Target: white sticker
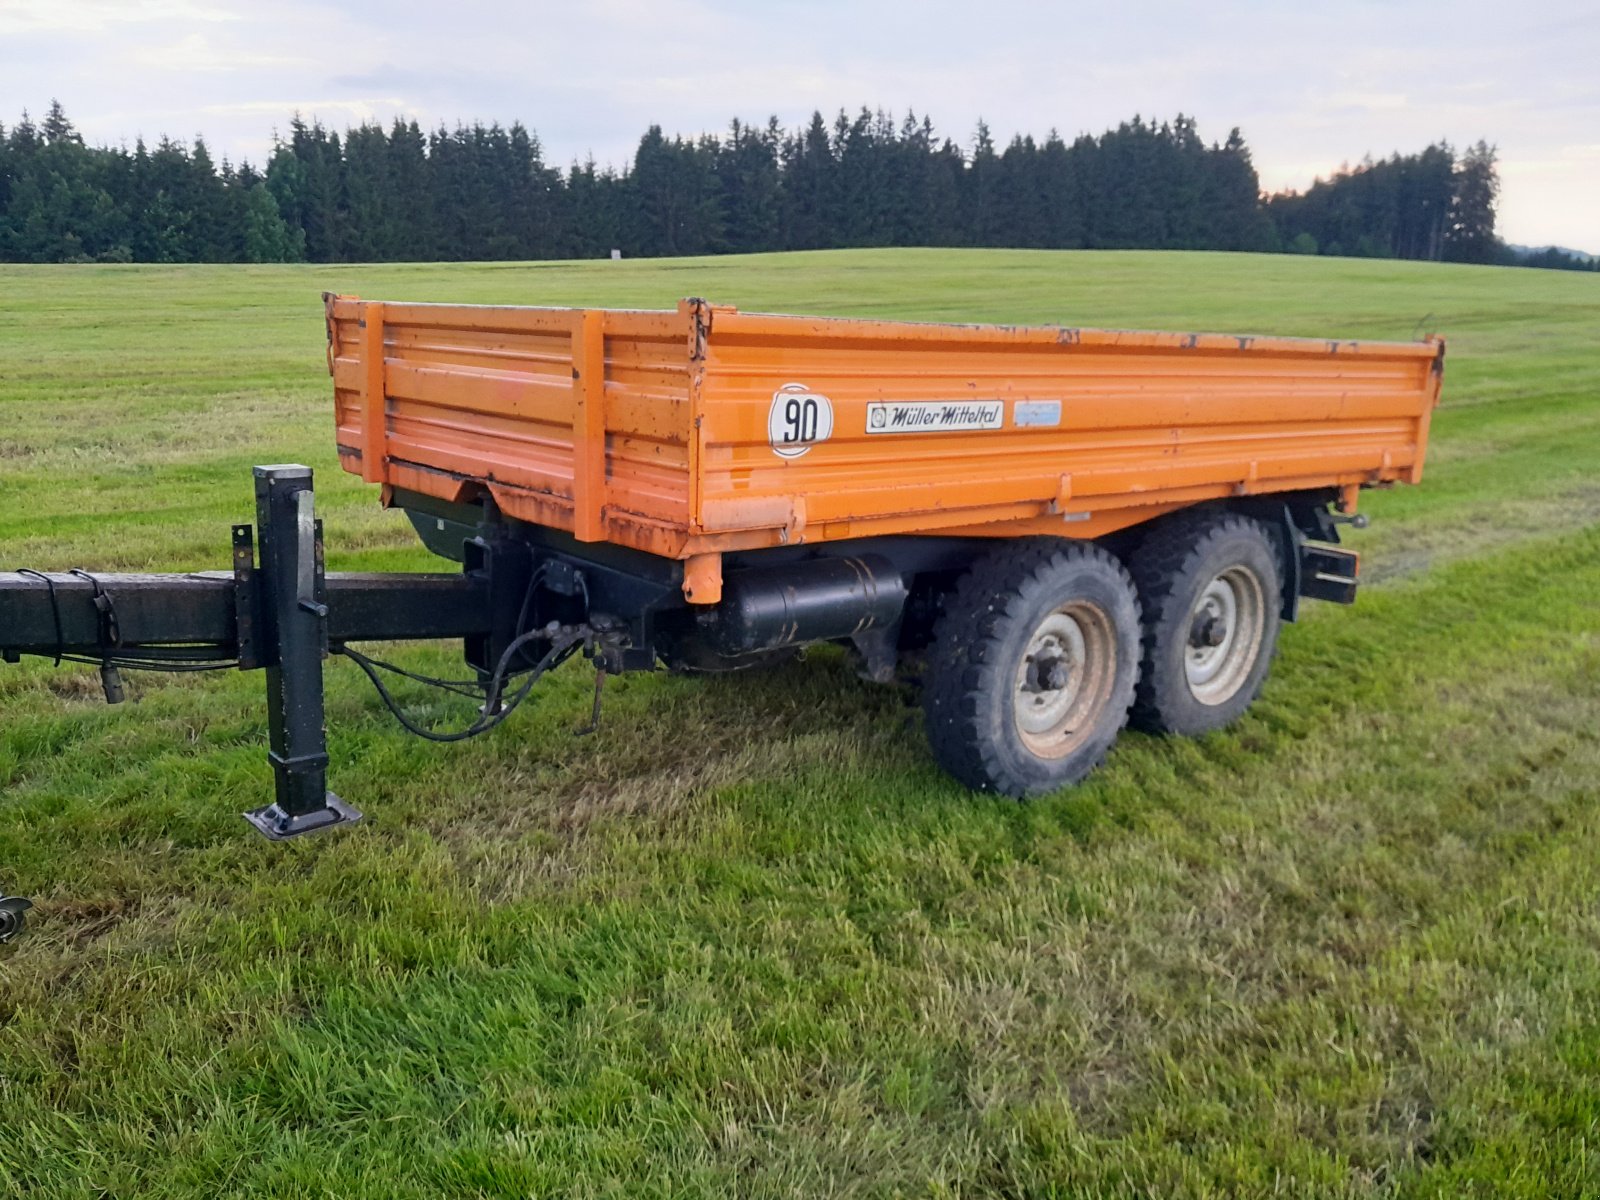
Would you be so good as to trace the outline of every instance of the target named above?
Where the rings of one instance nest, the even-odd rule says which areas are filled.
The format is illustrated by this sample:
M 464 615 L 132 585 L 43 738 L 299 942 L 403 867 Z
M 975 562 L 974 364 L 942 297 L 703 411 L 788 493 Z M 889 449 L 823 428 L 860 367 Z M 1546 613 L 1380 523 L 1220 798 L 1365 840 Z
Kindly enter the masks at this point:
M 867 433 L 872 434 L 947 432 L 997 429 L 1003 426 L 1004 401 L 995 400 L 974 400 L 883 402 L 870 403 L 867 407 Z
M 785 385 L 774 394 L 769 414 L 769 441 L 775 454 L 788 459 L 797 458 L 806 453 L 814 444 L 828 440 L 833 432 L 833 409 L 830 401 L 826 396 L 810 391 L 803 384 L 791 383 Z
M 1042 426 L 1056 426 L 1060 424 L 1061 416 L 1061 400 L 1049 400 L 1047 401 L 1018 401 L 1014 406 L 1013 424 L 1017 427 Z

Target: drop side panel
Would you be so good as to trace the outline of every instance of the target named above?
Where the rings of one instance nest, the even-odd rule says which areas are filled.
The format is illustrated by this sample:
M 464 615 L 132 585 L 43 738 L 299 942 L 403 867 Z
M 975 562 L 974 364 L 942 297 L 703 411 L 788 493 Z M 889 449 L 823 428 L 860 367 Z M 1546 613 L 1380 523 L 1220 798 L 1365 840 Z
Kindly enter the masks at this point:
M 1115 509 L 1130 523 L 1171 505 L 1222 496 L 1411 478 L 1421 469 L 1428 415 L 1436 399 L 1437 346 L 1029 328 L 943 326 L 759 316 L 716 311 L 704 371 L 699 532 L 747 538 L 756 528 L 774 532 L 774 540 L 822 540 L 878 533 L 961 528 L 1025 519 L 1033 533 L 1055 521 L 1063 534 L 1105 530 Z M 829 399 L 833 434 L 793 458 L 775 452 L 768 420 L 776 398 L 788 386 Z M 891 424 L 907 405 L 957 406 L 975 423 L 998 414 L 993 428 L 897 433 Z

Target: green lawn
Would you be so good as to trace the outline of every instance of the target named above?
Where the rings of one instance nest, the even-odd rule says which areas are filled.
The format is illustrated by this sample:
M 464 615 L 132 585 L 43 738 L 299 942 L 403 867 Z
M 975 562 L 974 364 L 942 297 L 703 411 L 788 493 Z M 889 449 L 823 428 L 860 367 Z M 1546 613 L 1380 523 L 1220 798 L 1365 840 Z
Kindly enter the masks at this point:
M 129 678 L 130 704 L 104 707 L 92 669 L 0 666 L 0 887 L 39 902 L 31 934 L 0 951 L 0 1196 L 617 1196 L 1592 1195 L 1600 1191 L 1600 278 L 1563 272 L 1214 254 L 897 251 L 658 262 L 364 267 L 0 267 L 0 568 L 192 569 L 226 566 L 229 523 L 251 518 L 250 464 L 302 460 L 317 468 L 332 568 L 433 569 L 405 522 L 336 465 L 319 291 L 402 299 L 669 306 L 681 295 L 797 312 L 1397 338 L 1435 329 L 1452 339 L 1426 485 L 1368 497 L 1373 528 L 1355 537 L 1371 581 L 1355 610 L 1315 607 L 1289 631 L 1263 700 L 1237 729 L 1190 743 L 1129 734 L 1088 784 L 1027 805 L 966 794 L 932 766 L 909 695 L 858 682 L 842 655 L 821 652 L 769 676 L 706 681 L 635 675 L 614 683 L 602 732 L 572 739 L 587 713 L 587 670 L 573 664 L 496 734 L 453 748 L 403 736 L 349 663 L 330 663 L 331 785 L 369 814 L 366 825 L 282 846 L 261 841 L 236 815 L 268 798 L 260 676 Z M 448 668 L 450 651 L 412 647 L 407 661 Z

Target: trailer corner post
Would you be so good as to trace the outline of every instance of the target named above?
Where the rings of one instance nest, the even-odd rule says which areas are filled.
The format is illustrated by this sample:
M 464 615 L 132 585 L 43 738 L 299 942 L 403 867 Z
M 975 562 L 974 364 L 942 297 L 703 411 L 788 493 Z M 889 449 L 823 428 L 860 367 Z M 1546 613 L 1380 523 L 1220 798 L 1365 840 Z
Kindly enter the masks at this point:
M 367 302 L 363 307 L 361 334 L 364 369 L 361 397 L 361 448 L 362 476 L 365 482 L 387 482 L 387 425 L 385 323 L 385 310 L 382 302 Z
M 260 590 L 259 626 L 255 631 L 257 657 L 266 667 L 270 762 L 275 773 L 275 803 L 244 814 L 247 820 L 268 839 L 279 840 L 362 819 L 360 813 L 326 788 L 327 755 L 324 710 L 322 662 L 327 646 L 327 608 L 320 523 L 315 518 L 311 468 L 299 465 L 275 465 L 254 468 L 260 560 L 256 575 Z

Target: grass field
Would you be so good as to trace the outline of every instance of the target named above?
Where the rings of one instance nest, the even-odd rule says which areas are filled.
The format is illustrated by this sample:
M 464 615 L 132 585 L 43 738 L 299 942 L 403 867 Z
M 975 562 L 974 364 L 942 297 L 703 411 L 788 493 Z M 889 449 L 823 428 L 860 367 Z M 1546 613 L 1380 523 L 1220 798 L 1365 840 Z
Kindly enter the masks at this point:
M 1129 735 L 1087 785 L 1026 805 L 968 795 L 933 768 L 907 695 L 858 682 L 841 656 L 821 652 L 769 676 L 707 682 L 639 675 L 615 683 L 602 732 L 579 740 L 589 679 L 574 665 L 494 736 L 451 748 L 400 734 L 350 664 L 330 664 L 331 786 L 369 813 L 367 825 L 285 846 L 264 843 L 236 815 L 268 796 L 260 676 L 129 682 L 133 704 L 104 707 L 92 670 L 0 666 L 0 887 L 39 901 L 31 935 L 0 951 L 0 1193 L 9 1196 L 589 1196 L 1595 1195 L 1600 1184 L 1600 278 L 1562 272 L 1227 255 L 907 251 L 660 262 L 328 268 L 0 268 L 0 568 L 190 569 L 225 566 L 229 523 L 250 518 L 250 464 L 302 460 L 317 468 L 332 568 L 434 568 L 402 519 L 336 466 L 319 291 L 408 299 L 669 306 L 681 295 L 800 312 L 1399 338 L 1437 329 L 1452 340 L 1426 485 L 1369 497 L 1373 528 L 1355 537 L 1371 580 L 1355 610 L 1315 607 L 1286 636 L 1264 699 L 1238 728 L 1193 743 Z M 410 649 L 412 662 L 447 667 L 447 650 Z

